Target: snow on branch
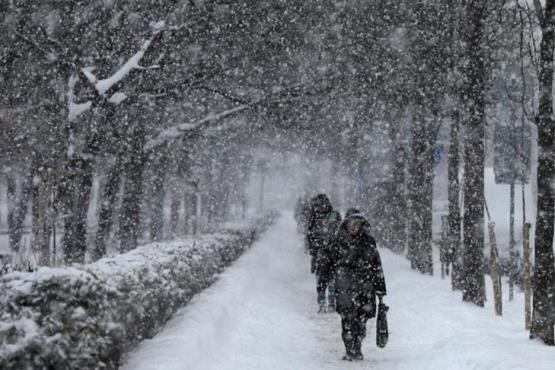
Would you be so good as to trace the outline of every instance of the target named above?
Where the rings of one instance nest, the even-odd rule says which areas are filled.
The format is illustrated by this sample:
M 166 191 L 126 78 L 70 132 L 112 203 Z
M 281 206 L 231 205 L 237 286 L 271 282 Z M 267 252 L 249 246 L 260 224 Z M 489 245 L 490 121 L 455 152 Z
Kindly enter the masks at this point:
M 205 125 L 211 122 L 216 121 L 248 109 L 251 105 L 245 104 L 217 113 L 212 113 L 204 118 L 194 122 L 184 123 L 162 130 L 156 137 L 149 140 L 145 146 L 146 150 L 149 150 L 161 145 L 170 140 L 173 140 L 185 134 L 185 132 L 201 128 Z
M 185 132 L 201 128 L 209 123 L 213 122 L 256 106 L 261 104 L 283 102 L 290 102 L 298 99 L 302 96 L 318 96 L 323 93 L 330 90 L 329 86 L 323 89 L 318 90 L 302 89 L 303 85 L 296 85 L 286 89 L 278 89 L 271 94 L 258 99 L 252 102 L 246 103 L 224 111 L 210 115 L 200 120 L 193 122 L 185 123 L 170 127 L 159 132 L 157 136 L 148 140 L 145 146 L 146 150 L 152 149 L 169 141 L 183 136 Z
M 105 79 L 99 80 L 92 74 L 92 68 L 82 68 L 83 73 L 91 83 L 93 83 L 96 89 L 101 96 L 105 96 L 105 93 L 113 86 L 124 78 L 134 69 L 138 69 L 142 68 L 139 64 L 139 62 L 150 45 L 152 41 L 152 38 L 144 42 L 140 50 L 135 54 L 117 71 L 111 76 Z
M 139 63 L 150 46 L 155 37 L 160 33 L 166 22 L 161 21 L 152 24 L 151 26 L 155 29 L 154 35 L 143 43 L 139 51 L 132 56 L 125 64 L 110 77 L 100 80 L 97 79 L 92 72 L 95 68 L 88 67 L 82 68 L 81 71 L 94 86 L 100 95 L 104 97 L 107 91 L 111 89 L 116 84 L 122 80 L 134 69 L 147 69 L 160 68 L 157 64 L 147 67 L 142 67 Z
M 93 103 L 90 101 L 83 103 L 75 103 L 75 96 L 74 91 L 75 85 L 79 78 L 75 75 L 71 75 L 69 79 L 68 84 L 67 98 L 68 104 L 68 119 L 70 122 L 75 120 L 78 116 L 87 111 L 91 109 Z

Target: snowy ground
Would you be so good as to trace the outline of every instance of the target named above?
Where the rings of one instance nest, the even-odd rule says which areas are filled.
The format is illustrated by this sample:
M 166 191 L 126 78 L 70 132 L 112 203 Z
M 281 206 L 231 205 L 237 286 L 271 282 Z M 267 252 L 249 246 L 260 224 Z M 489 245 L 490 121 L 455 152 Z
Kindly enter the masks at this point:
M 373 319 L 368 325 L 368 336 L 362 347 L 366 358 L 362 363 L 347 363 L 340 360 L 344 350 L 340 335 L 340 323 L 338 314 L 316 314 L 316 299 L 314 279 L 309 272 L 309 260 L 302 250 L 302 240 L 290 215 L 286 215 L 243 256 L 222 274 L 218 282 L 196 297 L 167 324 L 166 329 L 150 340 L 144 341 L 129 357 L 124 369 L 342 369 L 346 368 L 363 369 L 555 369 L 555 353 L 553 349 L 527 339 L 527 332 L 523 329 L 522 294 L 517 294 L 514 302 L 504 302 L 504 318 L 494 317 L 491 301 L 483 309 L 461 302 L 460 293 L 451 291 L 449 281 L 435 277 L 423 276 L 411 271 L 406 260 L 385 250 L 381 250 L 389 293 L 385 300 L 391 306 L 389 315 L 390 339 L 385 350 L 375 347 Z M 488 296 L 491 297 L 491 281 L 487 280 Z

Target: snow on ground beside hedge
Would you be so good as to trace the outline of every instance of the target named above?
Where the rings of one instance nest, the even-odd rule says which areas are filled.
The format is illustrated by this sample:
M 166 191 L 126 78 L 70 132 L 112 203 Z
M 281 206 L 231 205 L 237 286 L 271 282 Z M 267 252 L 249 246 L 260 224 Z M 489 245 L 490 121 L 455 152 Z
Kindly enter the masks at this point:
M 198 295 L 169 322 L 154 338 L 143 341 L 130 355 L 122 370 L 205 370 L 294 369 L 311 370 L 340 369 L 413 370 L 555 370 L 555 353 L 553 348 L 528 339 L 528 332 L 524 329 L 523 294 L 517 291 L 513 303 L 504 296 L 504 317 L 494 316 L 491 279 L 486 278 L 488 300 L 484 309 L 461 301 L 461 291 L 452 292 L 450 280 L 435 276 L 421 275 L 410 268 L 410 262 L 386 249 L 380 249 L 388 293 L 384 300 L 390 307 L 388 318 L 390 337 L 386 348 L 377 348 L 375 338 L 375 319 L 369 320 L 367 336 L 363 343 L 364 362 L 345 362 L 340 359 L 345 351 L 341 336 L 340 316 L 336 313 L 318 314 L 315 278 L 310 273 L 310 257 L 303 252 L 303 237 L 297 233 L 292 215 L 285 214 L 258 242 L 231 267 L 222 273 L 218 282 Z
M 122 354 L 142 339 L 153 336 L 178 308 L 185 304 L 193 295 L 211 284 L 222 269 L 230 264 L 250 246 L 260 233 L 268 227 L 273 218 L 255 219 L 246 226 L 235 227 L 218 233 L 193 239 L 184 239 L 166 243 L 155 243 L 140 247 L 128 253 L 104 259 L 92 264 L 65 268 L 42 268 L 32 273 L 13 272 L 0 278 L 0 369 L 51 368 L 77 369 L 94 368 L 117 368 Z

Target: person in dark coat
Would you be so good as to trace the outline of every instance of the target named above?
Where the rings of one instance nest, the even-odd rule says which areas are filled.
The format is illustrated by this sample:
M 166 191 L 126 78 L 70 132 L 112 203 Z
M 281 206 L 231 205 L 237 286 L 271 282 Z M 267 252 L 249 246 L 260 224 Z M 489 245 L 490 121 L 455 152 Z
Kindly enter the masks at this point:
M 315 273 L 317 281 L 317 300 L 320 313 L 335 311 L 336 302 L 335 299 L 335 283 L 332 274 L 332 267 L 330 258 L 336 231 L 341 221 L 341 216 L 338 212 L 334 210 L 328 197 L 324 194 L 319 194 L 312 199 L 312 210 L 309 219 L 307 230 L 307 244 L 311 259 L 311 272 Z M 327 291 L 328 300 L 326 306 L 326 291 Z
M 294 213 L 294 217 L 297 222 L 297 227 L 300 233 L 305 233 L 306 229 L 310 212 L 310 199 L 302 198 L 304 197 L 299 197 L 296 203 Z
M 381 299 L 386 293 L 386 286 L 380 256 L 374 239 L 370 234 L 370 227 L 368 222 L 358 210 L 350 209 L 337 231 L 335 244 L 330 261 L 336 282 L 336 310 L 341 315 L 342 335 L 346 350 L 344 360 L 362 360 L 361 344 L 366 334 L 366 321 L 376 316 L 376 295 Z

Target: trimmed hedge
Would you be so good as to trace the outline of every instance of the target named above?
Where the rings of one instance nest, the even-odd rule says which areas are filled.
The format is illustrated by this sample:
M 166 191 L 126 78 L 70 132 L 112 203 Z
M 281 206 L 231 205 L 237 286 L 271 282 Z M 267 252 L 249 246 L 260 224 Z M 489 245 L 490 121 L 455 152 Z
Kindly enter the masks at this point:
M 65 268 L 43 268 L 31 273 L 12 272 L 0 278 L 0 369 L 114 369 L 118 367 L 124 354 L 142 339 L 152 337 L 170 318 L 175 311 L 187 303 L 193 295 L 212 284 L 219 273 L 241 255 L 273 221 L 274 215 L 253 221 L 250 226 L 230 229 L 219 233 L 170 243 L 156 243 L 138 248 L 128 253 L 104 259 L 92 264 Z

